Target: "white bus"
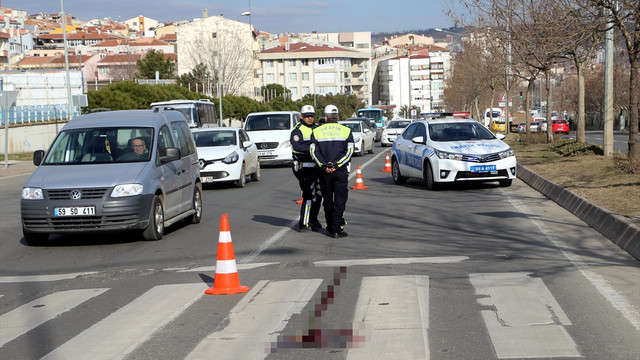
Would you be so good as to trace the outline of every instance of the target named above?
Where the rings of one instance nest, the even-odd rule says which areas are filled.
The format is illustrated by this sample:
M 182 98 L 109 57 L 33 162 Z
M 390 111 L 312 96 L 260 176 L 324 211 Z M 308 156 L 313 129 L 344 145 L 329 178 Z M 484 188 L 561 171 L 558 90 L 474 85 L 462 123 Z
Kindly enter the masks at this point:
M 202 99 L 200 100 L 174 100 L 151 103 L 151 109 L 161 108 L 164 109 L 172 109 L 182 112 L 191 128 L 197 128 L 216 127 L 220 125 L 217 118 L 215 104 L 206 99 Z

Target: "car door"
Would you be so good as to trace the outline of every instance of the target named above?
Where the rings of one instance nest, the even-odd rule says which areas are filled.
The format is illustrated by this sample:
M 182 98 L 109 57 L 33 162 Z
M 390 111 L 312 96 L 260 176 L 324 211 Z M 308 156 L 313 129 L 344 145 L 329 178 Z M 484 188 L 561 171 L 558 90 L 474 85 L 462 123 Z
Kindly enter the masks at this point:
M 160 158 L 166 155 L 166 149 L 170 147 L 177 147 L 168 126 L 164 125 L 160 129 L 158 133 L 156 151 L 156 164 L 161 172 L 161 176 L 158 176 L 161 182 L 164 193 L 164 201 L 165 219 L 169 219 L 179 213 L 182 199 L 182 193 L 181 162 L 179 159 L 164 164 L 160 163 Z
M 244 147 L 244 143 L 247 141 L 250 141 L 248 134 L 243 130 L 239 130 L 238 133 L 239 143 L 239 147 L 243 150 L 247 173 L 250 174 L 254 173 L 256 170 L 258 160 L 257 153 L 257 148 L 253 142 L 249 147 Z
M 425 125 L 422 123 L 414 123 L 409 126 L 412 126 L 411 133 L 407 133 L 410 138 L 406 139 L 411 143 L 408 147 L 409 148 L 408 153 L 412 160 L 411 163 L 412 174 L 416 177 L 422 178 L 424 169 L 424 161 L 426 146 L 426 140 L 427 142 Z M 414 142 L 412 140 L 420 137 L 422 138 L 422 142 Z
M 394 148 L 397 148 L 401 154 L 399 157 L 400 169 L 402 175 L 410 177 L 421 177 L 421 164 L 420 166 L 421 159 L 415 155 L 415 145 L 412 141 L 418 125 L 419 123 L 410 124 L 401 134 L 400 133 L 394 142 Z
M 365 143 L 364 147 L 363 147 L 365 150 L 370 149 L 373 147 L 374 137 L 373 133 L 367 123 L 366 123 L 362 121 L 360 123 L 363 130 L 363 139 L 365 139 L 364 143 Z
M 194 188 L 194 179 L 198 175 L 194 173 L 198 170 L 198 159 L 195 144 L 189 128 L 186 122 L 182 121 L 174 121 L 171 124 L 180 152 L 180 169 L 179 173 L 181 181 L 181 199 L 179 208 L 181 212 L 187 211 L 192 207 L 192 203 Z

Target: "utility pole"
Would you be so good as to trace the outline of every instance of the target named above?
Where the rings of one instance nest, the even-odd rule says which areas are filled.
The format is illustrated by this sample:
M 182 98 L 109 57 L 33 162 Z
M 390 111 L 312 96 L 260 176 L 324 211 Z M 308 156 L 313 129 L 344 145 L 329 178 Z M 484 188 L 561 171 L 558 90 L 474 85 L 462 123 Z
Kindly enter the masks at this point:
M 605 34 L 605 78 L 604 85 L 605 89 L 604 108 L 604 133 L 603 140 L 604 156 L 612 156 L 613 152 L 613 81 L 613 29 L 614 25 L 611 17 L 611 13 L 608 11 L 609 20 L 607 25 L 608 27 Z

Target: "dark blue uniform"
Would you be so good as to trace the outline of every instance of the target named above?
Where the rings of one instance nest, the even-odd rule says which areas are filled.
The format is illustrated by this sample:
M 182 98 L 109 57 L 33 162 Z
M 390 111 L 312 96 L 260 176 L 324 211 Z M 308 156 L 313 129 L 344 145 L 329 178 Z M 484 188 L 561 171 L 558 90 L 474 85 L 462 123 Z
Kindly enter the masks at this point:
M 342 233 L 345 222 L 343 217 L 348 196 L 348 166 L 354 150 L 354 140 L 350 128 L 333 121 L 319 126 L 314 129 L 311 138 L 310 154 L 320 167 L 320 182 L 323 195 L 325 217 L 327 224 L 327 229 L 332 236 L 337 236 Z M 328 173 L 326 169 L 336 169 Z
M 303 230 L 307 229 L 318 230 L 322 227 L 317 218 L 322 200 L 318 178 L 320 169 L 309 153 L 310 149 L 312 129 L 316 126 L 315 124 L 309 125 L 300 120 L 295 126 L 291 133 L 290 139 L 294 159 L 293 170 L 294 174 L 298 180 L 302 193 L 302 202 L 300 212 L 299 230 Z

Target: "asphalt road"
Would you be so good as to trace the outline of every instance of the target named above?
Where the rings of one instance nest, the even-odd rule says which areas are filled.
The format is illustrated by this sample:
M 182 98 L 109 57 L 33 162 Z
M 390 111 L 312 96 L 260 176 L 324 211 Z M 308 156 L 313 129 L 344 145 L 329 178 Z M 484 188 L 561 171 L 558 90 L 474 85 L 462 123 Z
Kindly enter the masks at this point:
M 418 181 L 396 186 L 383 170 L 385 149 L 377 147 L 376 154 L 354 158 L 353 170 L 360 165 L 367 190 L 350 190 L 346 213 L 348 238 L 334 239 L 320 233 L 297 233 L 291 229 L 297 221 L 300 192 L 288 167 L 263 167 L 261 182 L 248 182 L 245 189 L 217 186 L 204 190 L 204 215 L 201 224 L 172 226 L 161 241 L 147 243 L 129 235 L 52 237 L 49 246 L 27 247 L 21 239 L 18 195 L 26 175 L 0 179 L 0 359 L 116 359 L 256 358 L 279 359 L 417 359 L 583 358 L 590 359 L 636 359 L 640 351 L 640 266 L 636 260 L 568 212 L 516 179 L 509 189 L 490 183 L 447 187 L 430 192 Z M 240 283 L 250 288 L 249 293 L 233 295 L 203 295 L 214 279 L 220 220 L 225 212 L 228 216 Z

